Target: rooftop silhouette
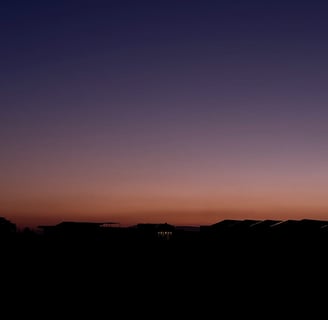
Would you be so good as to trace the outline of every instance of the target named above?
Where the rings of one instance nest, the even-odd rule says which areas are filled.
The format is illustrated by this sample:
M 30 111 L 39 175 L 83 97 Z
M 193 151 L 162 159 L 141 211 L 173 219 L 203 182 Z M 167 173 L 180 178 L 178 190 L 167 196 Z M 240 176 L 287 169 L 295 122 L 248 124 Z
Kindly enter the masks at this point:
M 17 240 L 33 234 L 41 242 L 43 240 L 63 241 L 88 242 L 96 242 L 100 245 L 111 242 L 116 244 L 140 242 L 147 243 L 168 241 L 172 243 L 181 243 L 186 242 L 196 244 L 224 243 L 225 240 L 240 242 L 244 243 L 250 240 L 260 240 L 262 241 L 269 240 L 278 242 L 283 240 L 284 244 L 297 241 L 299 242 L 319 240 L 323 243 L 328 239 L 328 221 L 322 220 L 307 219 L 293 220 L 278 220 L 226 219 L 210 225 L 202 225 L 198 227 L 192 226 L 178 226 L 167 223 L 141 223 L 127 227 L 122 227 L 119 222 L 113 221 L 96 222 L 80 221 L 63 221 L 53 225 L 39 225 L 39 233 L 26 228 L 22 231 L 18 231 L 15 224 L 4 217 L 0 217 L 0 237 L 3 239 Z

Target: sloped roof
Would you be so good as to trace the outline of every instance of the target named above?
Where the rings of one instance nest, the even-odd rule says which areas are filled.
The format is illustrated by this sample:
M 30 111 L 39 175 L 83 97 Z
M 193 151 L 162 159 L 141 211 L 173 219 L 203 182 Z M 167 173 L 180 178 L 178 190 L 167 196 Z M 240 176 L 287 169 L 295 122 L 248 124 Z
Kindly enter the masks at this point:
M 157 231 L 173 231 L 175 230 L 175 226 L 172 225 L 167 223 L 162 223 L 164 224 L 158 224 L 157 227 Z
M 318 229 L 319 229 L 327 225 L 328 225 L 328 221 L 321 220 L 307 219 L 302 219 L 299 223 L 299 225 L 305 228 Z
M 118 222 L 95 222 L 77 221 L 63 221 L 55 225 L 42 225 L 38 226 L 39 228 L 46 229 L 55 229 L 70 228 L 91 227 L 95 227 L 108 224 L 118 224 Z
M 255 230 L 262 229 L 268 229 L 270 228 L 276 224 L 282 221 L 279 220 L 275 220 L 267 219 L 266 220 L 262 220 L 258 221 L 250 226 L 251 228 Z
M 218 229 L 222 229 L 229 228 L 234 226 L 238 223 L 242 221 L 242 220 L 225 219 L 225 220 L 220 221 L 214 224 L 210 225 L 211 228 Z

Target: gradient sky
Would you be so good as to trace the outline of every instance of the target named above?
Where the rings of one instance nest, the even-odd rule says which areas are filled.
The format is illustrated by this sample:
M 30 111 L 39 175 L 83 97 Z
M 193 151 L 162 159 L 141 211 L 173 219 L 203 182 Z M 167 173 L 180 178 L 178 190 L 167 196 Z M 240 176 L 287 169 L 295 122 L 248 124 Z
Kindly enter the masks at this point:
M 180 225 L 198 225 L 211 224 L 227 218 L 250 219 L 328 219 L 328 125 L 328 3 L 321 1 L 227 1 L 192 0 L 158 1 L 69 1 L 8 1 L 0 2 L 0 146 L 0 214 L 20 226 L 34 227 L 41 224 L 54 224 L 63 220 L 90 221 L 116 221 L 124 225 L 146 222 L 164 222 Z

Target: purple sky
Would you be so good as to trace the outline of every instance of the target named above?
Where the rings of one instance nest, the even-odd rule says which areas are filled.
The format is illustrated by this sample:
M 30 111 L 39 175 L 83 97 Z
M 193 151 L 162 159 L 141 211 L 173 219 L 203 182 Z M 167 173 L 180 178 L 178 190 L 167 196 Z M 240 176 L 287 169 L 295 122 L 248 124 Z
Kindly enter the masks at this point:
M 0 8 L 0 140 L 1 146 L 0 169 L 0 214 L 21 225 L 32 226 L 64 220 L 117 220 L 123 224 L 143 222 L 167 222 L 175 224 L 209 224 L 225 218 L 328 218 L 328 170 L 327 127 L 328 75 L 328 4 L 316 1 L 100 1 L 33 1 L 1 1 Z

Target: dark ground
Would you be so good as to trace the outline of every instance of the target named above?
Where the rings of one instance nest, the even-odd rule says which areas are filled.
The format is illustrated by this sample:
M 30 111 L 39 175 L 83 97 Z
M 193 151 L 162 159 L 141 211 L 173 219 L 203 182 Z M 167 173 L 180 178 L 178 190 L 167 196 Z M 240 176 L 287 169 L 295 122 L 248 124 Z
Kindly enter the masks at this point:
M 328 244 L 321 239 L 296 241 L 291 239 L 237 239 L 219 242 L 203 241 L 163 241 L 145 242 L 141 241 L 112 243 L 84 242 L 60 242 L 46 241 L 37 237 L 24 237 L 11 241 L 2 241 L 1 246 L 2 257 L 1 261 L 3 304 L 7 299 L 12 305 L 18 304 L 35 312 L 40 309 L 48 313 L 66 306 L 77 317 L 93 310 L 93 318 L 110 314 L 120 317 L 135 315 L 152 315 L 157 317 L 188 316 L 198 316 L 207 317 L 214 312 L 235 317 L 248 314 L 252 315 L 270 312 L 270 317 L 289 309 L 295 312 L 315 301 L 321 306 L 320 300 L 326 298 L 326 289 Z

